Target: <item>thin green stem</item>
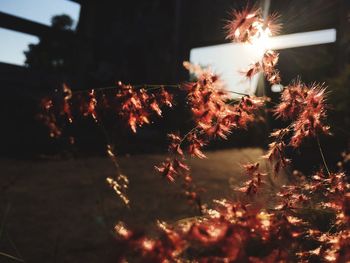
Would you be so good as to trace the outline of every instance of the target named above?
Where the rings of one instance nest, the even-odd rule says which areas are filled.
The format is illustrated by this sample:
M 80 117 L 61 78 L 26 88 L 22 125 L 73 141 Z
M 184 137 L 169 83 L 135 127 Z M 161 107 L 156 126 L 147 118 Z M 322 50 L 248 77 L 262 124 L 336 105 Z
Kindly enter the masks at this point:
M 320 142 L 319 137 L 320 136 L 316 135 L 316 138 L 318 146 L 320 153 L 321 156 L 326 170 L 327 170 L 328 175 L 330 175 L 330 171 L 326 162 L 322 148 Z
M 0 256 L 2 256 L 16 261 L 21 262 L 25 262 L 23 259 L 19 258 L 3 252 L 0 252 Z
M 131 85 L 132 87 L 137 88 L 144 88 L 147 90 L 159 89 L 163 87 L 172 88 L 178 88 L 182 85 L 178 84 L 168 84 L 170 85 L 164 84 L 137 84 L 135 85 Z M 99 88 L 96 88 L 95 91 L 101 91 L 118 89 L 120 87 L 116 85 L 115 86 L 111 86 Z M 73 91 L 73 93 L 81 93 L 86 92 L 92 90 L 90 89 L 83 89 L 85 90 L 81 90 Z
M 107 148 L 106 150 L 108 154 L 109 160 L 111 160 L 112 163 L 115 169 L 117 175 L 116 177 L 117 181 L 124 180 L 124 177 L 121 172 L 120 166 L 115 155 L 114 150 L 112 144 L 112 140 L 109 135 L 101 119 L 96 119 L 96 123 L 97 125 L 103 133 L 105 137 L 107 144 Z M 130 209 L 129 201 L 126 194 L 123 193 L 121 194 L 118 193 L 119 197 L 123 200 L 127 208 Z
M 160 87 L 158 88 L 165 87 L 170 87 L 177 88 L 181 86 L 180 84 L 138 84 L 136 85 L 132 85 L 130 86 L 137 87 L 153 87 L 155 88 Z
M 234 91 L 227 91 L 227 92 L 239 95 L 244 96 L 249 96 L 249 94 L 242 93 Z
M 197 125 L 188 132 L 184 135 L 180 142 L 180 145 L 184 142 L 187 137 L 196 130 L 199 126 L 200 125 Z

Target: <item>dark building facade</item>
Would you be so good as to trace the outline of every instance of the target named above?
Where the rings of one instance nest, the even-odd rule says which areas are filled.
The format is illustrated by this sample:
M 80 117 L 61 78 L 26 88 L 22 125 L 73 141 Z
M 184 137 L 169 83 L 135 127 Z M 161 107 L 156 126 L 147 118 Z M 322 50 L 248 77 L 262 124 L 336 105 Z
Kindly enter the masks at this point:
M 85 54 L 87 66 L 98 80 L 107 81 L 118 79 L 134 83 L 147 83 L 151 82 L 166 83 L 176 82 L 186 79 L 186 74 L 182 69 L 182 61 L 188 59 L 190 49 L 194 47 L 225 43 L 225 32 L 223 28 L 233 9 L 243 8 L 247 5 L 247 1 L 217 0 L 197 0 L 187 1 L 181 0 L 159 1 L 134 1 L 122 2 L 117 4 L 113 1 L 98 1 L 88 0 L 82 2 L 81 16 L 77 32 L 87 40 L 86 47 L 90 54 Z M 338 32 L 338 42 L 334 54 L 344 54 L 345 45 L 343 38 L 344 33 L 349 30 L 347 15 L 349 11 L 349 2 L 344 0 L 326 1 L 310 1 L 294 0 L 292 1 L 271 1 L 270 12 L 278 12 L 281 16 L 280 20 L 283 26 L 282 34 L 286 34 L 332 28 L 336 28 Z M 339 63 L 344 63 L 345 55 L 336 55 Z M 255 5 L 264 7 L 264 1 L 257 1 Z M 305 52 L 316 49 L 311 48 Z
M 139 0 L 121 1 L 93 0 L 79 0 L 81 11 L 77 31 L 67 37 L 75 39 L 77 56 L 75 72 L 63 75 L 27 68 L 21 68 L 0 63 L 0 79 L 3 88 L 2 105 L 6 125 L 2 130 L 2 153 L 7 153 L 19 149 L 39 149 L 38 145 L 45 147 L 48 141 L 42 141 L 42 134 L 38 131 L 33 117 L 38 100 L 45 92 L 55 89 L 65 80 L 75 89 L 97 88 L 112 84 L 118 80 L 134 84 L 154 83 L 159 84 L 179 83 L 188 79 L 188 73 L 182 68 L 182 62 L 189 59 L 190 48 L 225 43 L 225 32 L 223 28 L 226 22 L 231 16 L 230 11 L 248 5 L 246 0 L 155 0 L 143 1 Z M 270 11 L 279 13 L 283 28 L 281 34 L 285 34 L 332 28 L 336 28 L 338 33 L 336 44 L 287 50 L 281 51 L 279 67 L 283 78 L 288 82 L 300 73 L 306 81 L 321 81 L 336 74 L 349 60 L 348 54 L 349 32 L 350 28 L 348 19 L 350 1 L 344 0 L 296 0 L 286 1 L 270 0 Z M 62 33 L 38 24 L 1 13 L 0 26 L 14 30 L 36 35 L 51 34 L 58 35 Z M 264 6 L 266 1 L 250 1 L 251 5 Z M 181 121 L 175 121 L 175 126 Z M 176 115 L 171 116 L 176 119 Z

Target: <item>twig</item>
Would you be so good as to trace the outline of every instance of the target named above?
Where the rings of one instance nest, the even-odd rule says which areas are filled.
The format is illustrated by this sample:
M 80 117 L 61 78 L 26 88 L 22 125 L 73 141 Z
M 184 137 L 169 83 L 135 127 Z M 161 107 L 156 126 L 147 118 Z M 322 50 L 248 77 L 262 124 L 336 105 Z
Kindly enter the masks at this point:
M 197 125 L 188 132 L 184 135 L 180 142 L 180 145 L 184 142 L 187 137 L 197 129 L 198 129 L 199 125 Z
M 317 142 L 321 157 L 322 157 L 323 163 L 327 171 L 328 175 L 330 175 L 330 172 L 324 156 L 322 148 L 320 142 L 319 137 L 317 134 L 316 137 Z
M 13 260 L 20 262 L 25 262 L 23 259 L 19 258 L 3 252 L 0 252 L 0 256 L 6 257 Z
M 135 88 L 145 88 L 146 90 L 150 90 L 157 89 L 165 87 L 170 88 L 178 88 L 182 85 L 178 84 L 168 84 L 170 85 L 164 84 L 138 84 L 134 85 L 129 85 Z M 93 89 L 97 92 L 101 91 L 118 89 L 120 87 L 117 85 L 113 86 L 111 86 L 99 88 Z M 81 89 L 83 90 L 79 90 L 73 91 L 74 94 L 86 92 L 90 91 L 92 89 Z
M 226 92 L 231 93 L 243 96 L 249 97 L 249 94 L 242 93 L 234 91 L 228 91 Z
M 101 129 L 104 135 L 107 142 L 107 152 L 108 156 L 112 163 L 115 169 L 117 175 L 116 178 L 116 182 L 120 183 L 120 181 L 123 181 L 123 186 L 125 183 L 125 181 L 128 185 L 128 180 L 121 172 L 120 166 L 117 160 L 114 152 L 114 148 L 112 145 L 112 141 L 108 134 L 108 133 L 100 119 L 96 118 L 96 122 L 97 126 Z M 125 203 L 126 207 L 130 209 L 129 200 L 126 194 L 126 193 L 119 192 L 114 189 L 122 200 Z M 122 187 L 124 191 L 127 187 L 122 186 Z

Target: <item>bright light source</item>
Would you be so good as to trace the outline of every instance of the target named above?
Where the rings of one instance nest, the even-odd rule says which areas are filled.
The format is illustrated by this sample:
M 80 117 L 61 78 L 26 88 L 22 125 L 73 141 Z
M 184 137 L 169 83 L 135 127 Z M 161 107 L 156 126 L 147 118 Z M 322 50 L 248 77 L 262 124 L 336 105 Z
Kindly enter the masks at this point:
M 258 81 L 258 75 L 254 76 L 251 80 L 245 78 L 241 71 L 246 70 L 253 63 L 254 63 L 261 58 L 259 53 L 252 45 L 242 44 L 225 44 L 221 45 L 199 48 L 192 49 L 190 55 L 190 61 L 195 64 L 198 64 L 202 66 L 210 66 L 215 73 L 219 74 L 229 90 L 237 92 L 253 94 L 255 91 Z
M 261 60 L 263 56 L 266 51 L 267 50 L 271 49 L 271 44 L 270 39 L 271 35 L 271 31 L 267 28 L 265 29 L 261 28 L 260 27 L 259 32 L 255 38 L 253 39 L 251 43 L 247 43 L 248 48 L 251 49 L 251 52 L 255 53 L 257 57 L 257 61 Z
M 270 39 L 270 48 L 274 50 L 298 47 L 316 45 L 321 44 L 332 43 L 336 41 L 336 29 L 327 29 L 325 30 L 314 31 L 285 35 L 277 36 Z
M 240 72 L 247 69 L 252 63 L 261 60 L 263 54 L 266 49 L 271 49 L 273 50 L 321 44 L 331 43 L 336 41 L 336 29 L 329 29 L 327 30 L 323 30 L 301 33 L 271 37 L 268 31 L 263 31 L 253 40 L 251 44 L 240 44 L 232 43 L 192 49 L 190 55 L 190 61 L 195 64 L 198 64 L 202 66 L 210 66 L 216 73 L 220 74 L 224 82 L 226 83 L 229 90 L 244 93 L 254 94 L 256 90 L 259 77 L 257 73 L 251 80 L 247 80 Z

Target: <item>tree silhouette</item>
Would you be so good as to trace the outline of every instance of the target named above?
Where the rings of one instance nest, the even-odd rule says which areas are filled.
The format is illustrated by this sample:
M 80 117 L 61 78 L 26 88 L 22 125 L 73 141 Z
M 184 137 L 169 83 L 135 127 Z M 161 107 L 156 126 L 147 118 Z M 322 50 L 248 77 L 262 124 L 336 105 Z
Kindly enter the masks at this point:
M 74 72 L 74 67 L 76 59 L 75 53 L 76 47 L 75 40 L 71 37 L 73 32 L 73 19 L 67 15 L 64 14 L 53 16 L 51 20 L 51 26 L 58 32 L 62 30 L 63 34 L 53 34 L 51 33 L 41 36 L 38 44 L 29 44 L 27 51 L 23 51 L 26 57 L 25 65 L 30 68 L 44 70 L 51 72 L 64 73 L 69 73 Z M 65 32 L 69 34 L 64 34 Z

